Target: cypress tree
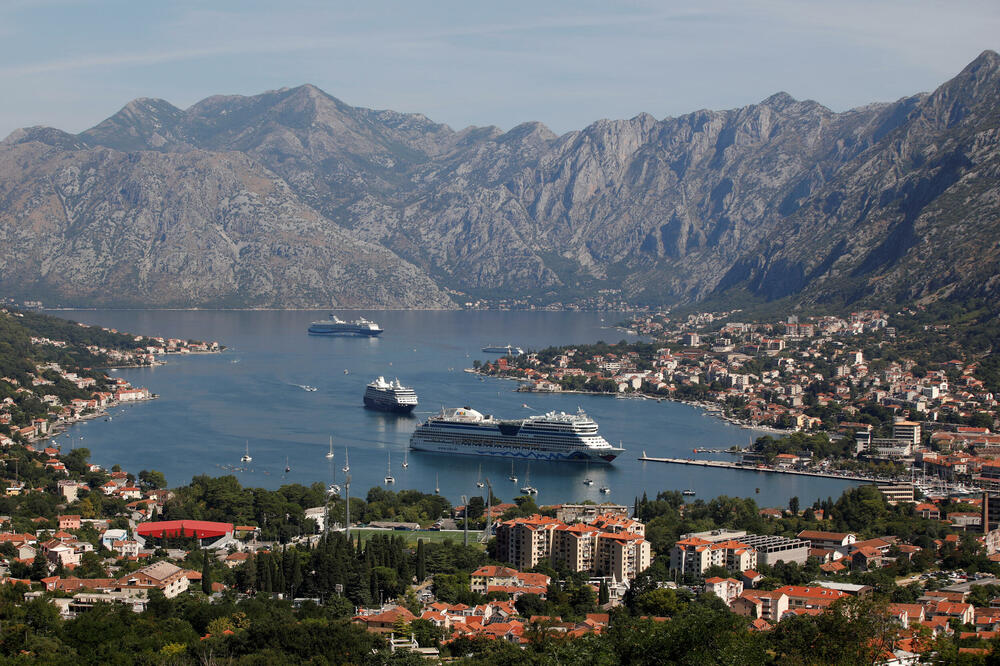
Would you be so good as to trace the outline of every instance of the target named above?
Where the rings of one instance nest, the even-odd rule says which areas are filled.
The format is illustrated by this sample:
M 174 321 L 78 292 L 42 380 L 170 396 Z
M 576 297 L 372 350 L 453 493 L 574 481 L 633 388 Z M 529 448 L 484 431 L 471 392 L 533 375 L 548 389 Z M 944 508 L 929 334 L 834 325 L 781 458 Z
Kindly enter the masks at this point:
M 273 588 L 272 583 L 271 569 L 270 564 L 269 557 L 265 557 L 259 564 L 259 571 L 261 579 L 259 589 L 266 594 L 270 594 Z
M 599 605 L 603 605 L 608 603 L 610 599 L 610 592 L 606 581 L 602 581 L 599 590 L 598 601 Z
M 203 549 L 202 585 L 202 591 L 207 595 L 211 595 L 212 591 L 212 583 L 210 561 L 208 551 Z
M 418 539 L 417 549 L 416 574 L 418 583 L 422 583 L 426 578 L 426 558 L 425 545 L 423 539 Z
M 290 577 L 289 575 L 289 583 L 290 595 L 294 598 L 297 590 L 299 589 L 303 582 L 303 576 L 300 559 L 297 555 L 293 555 Z

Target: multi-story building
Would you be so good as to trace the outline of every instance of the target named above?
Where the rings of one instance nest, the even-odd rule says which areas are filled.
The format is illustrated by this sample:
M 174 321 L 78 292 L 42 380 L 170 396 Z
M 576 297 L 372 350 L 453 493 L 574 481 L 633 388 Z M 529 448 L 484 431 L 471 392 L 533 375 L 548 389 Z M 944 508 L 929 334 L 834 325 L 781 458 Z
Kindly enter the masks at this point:
M 763 566 L 773 566 L 779 562 L 794 562 L 798 564 L 804 564 L 809 557 L 809 542 L 802 539 L 795 539 L 767 534 L 750 534 L 740 538 L 741 542 L 755 551 L 754 563 L 747 568 L 754 569 L 759 564 Z
M 116 580 L 116 588 L 121 589 L 142 589 L 157 588 L 161 590 L 168 599 L 177 596 L 188 588 L 189 580 L 185 570 L 164 560 L 141 568 Z
M 914 485 L 901 482 L 900 484 L 886 484 L 877 486 L 878 490 L 882 493 L 888 504 L 895 506 L 898 502 L 913 503 L 915 499 Z
M 607 575 L 613 577 L 616 581 L 633 580 L 636 575 L 649 567 L 651 563 L 651 545 L 641 535 L 626 533 L 601 533 L 597 540 L 597 554 L 595 560 L 595 571 L 600 575 Z
M 518 518 L 500 524 L 497 528 L 497 556 L 520 570 L 532 568 L 542 560 L 551 556 L 552 532 L 563 523 L 553 518 L 543 517 L 537 514 L 528 518 Z
M 731 578 L 711 577 L 705 579 L 704 591 L 713 593 L 723 601 L 728 606 L 738 597 L 743 593 L 743 582 Z
M 578 523 L 567 525 L 558 520 L 535 515 L 527 518 L 518 518 L 501 523 L 497 528 L 497 557 L 521 569 L 533 567 L 547 557 L 554 563 L 563 564 L 572 570 L 613 577 L 617 581 L 631 580 L 639 573 L 649 567 L 651 562 L 651 547 L 644 537 L 644 524 L 619 515 L 598 515 L 590 524 Z
M 676 542 L 670 553 L 670 570 L 680 574 L 699 576 L 712 566 L 721 566 L 734 573 L 738 573 L 757 567 L 757 553 L 754 548 L 743 542 L 742 536 L 739 540 L 731 539 L 714 542 L 700 536 L 688 535 L 688 538 Z
M 591 525 L 576 524 L 557 527 L 552 536 L 553 538 L 551 560 L 555 563 L 560 562 L 564 564 L 572 571 L 577 572 L 594 570 L 598 536 L 602 532 L 596 527 Z
M 599 505 L 593 504 L 564 504 L 556 508 L 556 519 L 568 524 L 578 521 L 589 522 L 601 515 L 606 516 L 618 516 L 627 518 L 629 513 L 629 507 L 625 505 L 616 505 L 608 503 Z
M 834 550 L 846 555 L 850 549 L 850 546 L 856 542 L 857 538 L 853 533 L 841 533 L 812 530 L 803 530 L 796 536 L 800 539 L 806 540 L 810 542 L 813 548 L 826 549 Z
M 921 423 L 908 421 L 896 421 L 893 426 L 893 439 L 907 442 L 912 446 L 919 446 L 921 439 Z

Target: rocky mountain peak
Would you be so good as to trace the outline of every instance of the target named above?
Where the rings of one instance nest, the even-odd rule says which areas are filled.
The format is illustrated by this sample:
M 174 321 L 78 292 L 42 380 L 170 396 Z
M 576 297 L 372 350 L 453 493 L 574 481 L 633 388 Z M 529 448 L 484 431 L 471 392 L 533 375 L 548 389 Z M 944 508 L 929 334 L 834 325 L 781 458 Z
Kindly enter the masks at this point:
M 783 110 L 788 107 L 797 103 L 797 100 L 787 92 L 781 91 L 761 101 L 759 105 L 769 107 L 776 110 Z

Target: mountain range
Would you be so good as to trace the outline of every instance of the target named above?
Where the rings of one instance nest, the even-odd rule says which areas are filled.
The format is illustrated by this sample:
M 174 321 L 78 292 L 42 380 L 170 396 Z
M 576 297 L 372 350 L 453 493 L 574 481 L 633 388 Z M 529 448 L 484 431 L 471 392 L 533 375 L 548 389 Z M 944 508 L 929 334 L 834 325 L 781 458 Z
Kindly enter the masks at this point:
M 77 306 L 450 308 L 477 299 L 523 299 L 540 305 L 577 302 L 601 292 L 634 304 L 666 305 L 724 298 L 791 299 L 802 303 L 873 304 L 998 295 L 1000 284 L 1000 56 L 988 50 L 935 91 L 839 113 L 781 92 L 747 107 L 657 119 L 645 113 L 627 120 L 602 120 L 560 136 L 534 121 L 503 131 L 495 127 L 450 128 L 419 115 L 352 107 L 310 85 L 247 96 L 213 96 L 182 110 L 160 99 L 136 99 L 99 125 L 75 135 L 44 126 L 17 130 L 0 143 L 0 294 Z

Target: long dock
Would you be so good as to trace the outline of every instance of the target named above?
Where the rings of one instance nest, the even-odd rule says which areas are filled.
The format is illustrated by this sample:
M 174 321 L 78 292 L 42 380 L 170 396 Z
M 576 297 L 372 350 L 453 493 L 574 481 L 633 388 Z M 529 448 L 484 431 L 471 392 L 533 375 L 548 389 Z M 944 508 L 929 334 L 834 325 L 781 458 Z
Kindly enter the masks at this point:
M 882 482 L 888 483 L 893 481 L 890 479 L 874 479 L 865 477 L 799 470 L 781 469 L 743 465 L 738 463 L 732 462 L 709 460 L 699 460 L 675 458 L 648 457 L 645 453 L 638 460 L 645 462 L 655 462 L 740 470 L 751 472 L 759 472 L 781 474 L 788 474 L 872 483 Z

